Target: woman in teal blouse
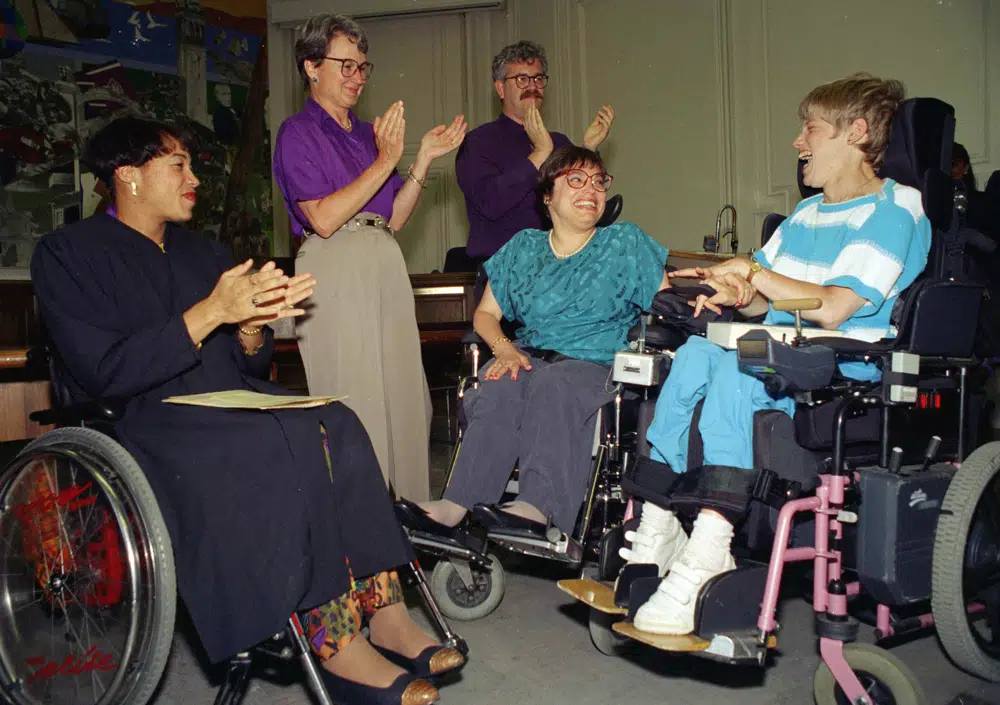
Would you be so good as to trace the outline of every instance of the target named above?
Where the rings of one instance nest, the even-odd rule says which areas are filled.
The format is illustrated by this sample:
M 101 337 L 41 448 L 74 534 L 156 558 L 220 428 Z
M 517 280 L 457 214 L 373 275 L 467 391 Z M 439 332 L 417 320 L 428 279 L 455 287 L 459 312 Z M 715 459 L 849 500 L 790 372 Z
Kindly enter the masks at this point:
M 515 463 L 519 464 L 519 500 L 494 510 L 498 523 L 521 528 L 543 526 L 549 521 L 564 531 L 571 531 L 585 493 L 597 410 L 615 396 L 609 373 L 615 352 L 625 347 L 627 332 L 660 289 L 669 286 L 664 270 L 668 251 L 633 223 L 597 227 L 612 179 L 597 152 L 568 145 L 555 150 L 539 170 L 536 192 L 554 224 L 551 231 L 522 230 L 484 265 L 490 282 L 473 318 L 477 334 L 488 343 L 495 357 L 486 366 L 479 389 L 469 391 L 464 398 L 468 426 L 451 481 L 442 500 L 420 504 L 433 521 L 455 527 L 473 505 L 498 502 Z M 499 325 L 502 317 L 520 323 L 515 342 L 506 339 Z

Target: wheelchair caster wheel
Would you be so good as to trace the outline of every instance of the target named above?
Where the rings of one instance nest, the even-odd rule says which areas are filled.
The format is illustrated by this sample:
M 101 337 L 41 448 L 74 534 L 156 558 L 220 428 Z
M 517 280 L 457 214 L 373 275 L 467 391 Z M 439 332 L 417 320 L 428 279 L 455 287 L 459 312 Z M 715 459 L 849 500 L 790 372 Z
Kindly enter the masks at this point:
M 599 652 L 607 656 L 619 656 L 625 653 L 630 644 L 631 640 L 618 634 L 612 630 L 613 624 L 621 620 L 623 615 L 608 614 L 594 608 L 590 608 L 589 621 L 589 631 L 592 643 Z
M 471 567 L 471 575 L 472 581 L 470 585 L 451 561 L 442 559 L 435 567 L 429 581 L 430 589 L 442 613 L 448 618 L 463 621 L 473 621 L 485 617 L 494 611 L 502 600 L 505 590 L 505 578 L 504 569 L 494 554 L 490 553 L 488 557 L 492 568 L 485 571 Z
M 881 648 L 865 644 L 851 643 L 845 645 L 843 651 L 847 663 L 855 673 L 868 694 L 868 705 L 926 705 L 926 700 L 918 681 L 910 669 L 894 655 Z M 826 663 L 820 663 L 814 675 L 814 696 L 816 705 L 851 705 Z

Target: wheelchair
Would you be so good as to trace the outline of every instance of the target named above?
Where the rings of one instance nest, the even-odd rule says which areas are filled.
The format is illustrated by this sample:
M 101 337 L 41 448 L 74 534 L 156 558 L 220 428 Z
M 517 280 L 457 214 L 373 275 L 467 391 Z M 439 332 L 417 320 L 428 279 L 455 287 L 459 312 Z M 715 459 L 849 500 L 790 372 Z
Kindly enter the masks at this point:
M 486 617 L 498 607 L 504 597 L 506 578 L 499 554 L 508 552 L 552 561 L 584 576 L 594 574 L 597 557 L 603 554 L 600 545 L 604 537 L 615 538 L 609 531 L 623 521 L 626 505 L 620 486 L 621 469 L 630 452 L 622 440 L 636 424 L 627 417 L 636 411 L 639 394 L 620 390 L 612 401 L 598 411 L 591 451 L 591 459 L 584 499 L 572 532 L 566 533 L 551 525 L 542 533 L 528 530 L 496 527 L 482 531 L 474 520 L 447 533 L 410 525 L 406 512 L 400 514 L 401 521 L 415 549 L 437 559 L 429 581 L 430 589 L 446 617 L 461 621 L 471 621 Z M 450 460 L 445 487 L 449 484 L 462 446 L 465 422 L 461 401 L 469 389 L 478 385 L 483 341 L 470 330 L 462 339 L 472 370 L 458 381 L 459 426 L 456 444 Z M 623 196 L 616 195 L 608 199 L 605 212 L 597 225 L 608 226 L 617 220 L 623 208 Z M 512 476 L 506 487 L 505 496 L 515 496 L 518 490 L 517 468 L 512 468 Z M 476 519 L 475 507 L 469 515 Z
M 975 444 L 975 378 L 978 362 L 973 355 L 982 288 L 947 275 L 969 243 L 953 222 L 947 172 L 954 127 L 953 108 L 935 99 L 905 100 L 894 120 L 883 175 L 920 189 L 933 230 L 932 250 L 924 275 L 901 295 L 895 316 L 898 337 L 873 343 L 802 335 L 801 320 L 784 334 L 764 326 L 739 335 L 710 324 L 707 337 L 736 350 L 743 372 L 759 377 L 773 394 L 792 394 L 797 402 L 795 418 L 773 411 L 757 412 L 753 428 L 755 481 L 748 515 L 733 541 L 737 569 L 710 580 L 698 597 L 694 634 L 680 637 L 646 634 L 635 629 L 631 619 L 660 583 L 653 565 L 607 570 L 596 580 L 560 581 L 560 588 L 591 607 L 592 620 L 605 630 L 597 648 L 612 654 L 630 640 L 666 651 L 688 653 L 726 663 L 765 665 L 777 642 L 776 613 L 783 576 L 797 564 L 807 566 L 821 661 L 814 678 L 814 699 L 819 704 L 914 705 L 925 702 L 918 680 L 905 664 L 883 648 L 857 643 L 861 621 L 873 624 L 876 642 L 915 633 L 933 626 L 948 657 L 963 670 L 990 681 L 1000 681 L 1000 445 L 990 442 L 968 453 Z M 837 363 L 851 359 L 879 363 L 883 378 L 874 384 L 837 379 Z M 775 307 L 800 312 L 818 303 L 807 301 L 775 302 Z M 700 440 L 693 426 L 689 462 L 698 463 Z M 642 460 L 624 471 L 626 479 L 642 476 Z M 649 455 L 639 426 L 637 455 Z M 765 219 L 765 240 L 781 217 Z
M 177 601 L 175 570 L 170 537 L 150 485 L 133 457 L 112 438 L 114 423 L 122 418 L 123 406 L 100 401 L 71 406 L 53 374 L 57 408 L 32 413 L 31 418 L 41 424 L 60 426 L 31 442 L 0 473 L 0 537 L 4 543 L 0 566 L 0 691 L 3 701 L 18 705 L 143 705 L 151 699 L 163 675 L 173 639 Z M 214 705 L 239 705 L 248 690 L 251 664 L 262 662 L 279 665 L 298 659 L 318 704 L 334 705 L 323 684 L 298 614 L 291 614 L 284 632 L 231 658 Z M 434 600 L 418 561 L 399 571 L 403 584 L 418 589 L 426 611 L 444 644 L 468 654 L 467 643 L 451 629 Z

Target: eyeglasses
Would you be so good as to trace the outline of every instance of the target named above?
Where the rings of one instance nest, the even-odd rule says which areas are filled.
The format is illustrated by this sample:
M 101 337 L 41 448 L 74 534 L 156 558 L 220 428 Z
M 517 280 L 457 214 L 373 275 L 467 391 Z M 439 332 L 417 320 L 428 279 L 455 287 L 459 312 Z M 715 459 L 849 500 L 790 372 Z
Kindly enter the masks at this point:
M 353 76 L 360 70 L 362 74 L 363 79 L 367 81 L 370 77 L 374 70 L 374 64 L 370 62 L 359 63 L 355 60 L 351 59 L 344 59 L 325 55 L 325 59 L 333 61 L 341 62 L 341 72 L 344 77 L 349 78 Z
M 556 174 L 555 179 L 565 175 L 567 183 L 571 188 L 578 190 L 583 188 L 589 180 L 597 191 L 606 192 L 610 189 L 614 176 L 604 173 L 589 175 L 581 169 L 568 169 Z
M 543 88 L 546 86 L 549 77 L 545 74 L 527 75 L 529 74 L 518 74 L 513 76 L 508 76 L 503 80 L 514 80 L 517 87 L 522 89 L 527 88 L 532 82 L 536 88 Z

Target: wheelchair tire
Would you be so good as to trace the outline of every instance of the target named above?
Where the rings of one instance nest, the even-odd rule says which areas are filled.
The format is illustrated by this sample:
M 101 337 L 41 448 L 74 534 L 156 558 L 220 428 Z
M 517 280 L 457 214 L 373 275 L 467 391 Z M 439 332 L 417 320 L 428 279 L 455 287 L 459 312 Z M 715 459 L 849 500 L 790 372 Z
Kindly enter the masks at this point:
M 38 547 L 34 547 L 31 526 L 50 521 L 59 537 L 59 567 L 44 566 L 49 585 L 42 587 L 29 567 L 30 595 L 43 594 L 33 601 L 66 636 L 66 641 L 78 645 L 63 662 L 49 663 L 31 674 L 11 669 L 10 645 L 0 643 L 0 686 L 16 705 L 51 702 L 52 693 L 36 699 L 29 684 L 44 676 L 54 689 L 59 678 L 91 675 L 93 698 L 98 705 L 145 705 L 152 697 L 163 674 L 173 640 L 177 598 L 175 568 L 170 537 L 151 487 L 133 457 L 112 438 L 89 428 L 69 427 L 52 430 L 32 442 L 0 473 L 0 515 L 7 547 L 2 561 L 20 561 L 21 566 L 30 566 L 27 549 L 19 558 L 10 538 L 22 534 L 18 545 L 33 550 L 37 572 Z M 47 536 L 39 531 L 42 558 L 52 551 L 52 528 Z M 90 523 L 92 514 L 99 514 L 101 541 L 95 541 Z M 10 628 L 4 627 L 0 639 L 19 626 L 12 613 Z M 29 504 L 13 504 L 23 500 L 23 484 L 29 488 Z M 56 574 L 66 587 L 52 587 Z M 71 567 L 65 567 L 65 551 L 71 556 Z M 42 486 L 41 498 L 30 490 Z M 82 617 L 77 629 L 72 626 L 77 615 Z M 48 657 L 38 656 L 31 660 L 40 663 Z M 97 676 L 107 674 L 106 686 Z M 11 584 L 4 585 L 9 599 Z M 80 680 L 72 681 L 79 691 Z
M 872 645 L 857 643 L 844 644 L 844 657 L 872 698 L 871 705 L 926 705 L 926 698 L 915 675 L 900 659 L 883 649 Z M 815 705 L 852 705 L 836 682 L 828 666 L 821 661 L 815 672 L 813 685 Z
M 968 615 L 969 602 L 976 601 L 977 592 L 967 594 L 972 588 L 965 582 L 970 572 L 977 569 L 995 574 L 1000 563 L 1000 442 L 993 442 L 980 447 L 967 458 L 951 481 L 943 501 L 936 529 L 933 559 L 931 607 L 939 639 L 946 653 L 957 666 L 970 673 L 991 682 L 1000 682 L 1000 649 L 995 645 L 1000 635 L 993 635 L 993 645 L 978 630 Z M 994 581 L 987 588 L 993 595 L 989 609 L 1000 611 L 997 593 L 1000 589 L 1000 581 Z M 987 621 L 996 624 L 1000 614 L 990 616 Z
M 630 639 L 613 631 L 612 627 L 615 623 L 623 620 L 623 615 L 608 614 L 591 607 L 589 615 L 588 626 L 592 643 L 599 652 L 607 656 L 621 656 L 626 653 L 634 642 Z
M 461 621 L 474 621 L 485 617 L 493 612 L 499 605 L 505 593 L 505 575 L 503 567 L 495 555 L 490 553 L 491 570 L 487 571 L 472 569 L 474 584 L 471 592 L 454 566 L 449 560 L 441 560 L 435 566 L 429 582 L 432 593 L 442 613 L 449 618 Z

